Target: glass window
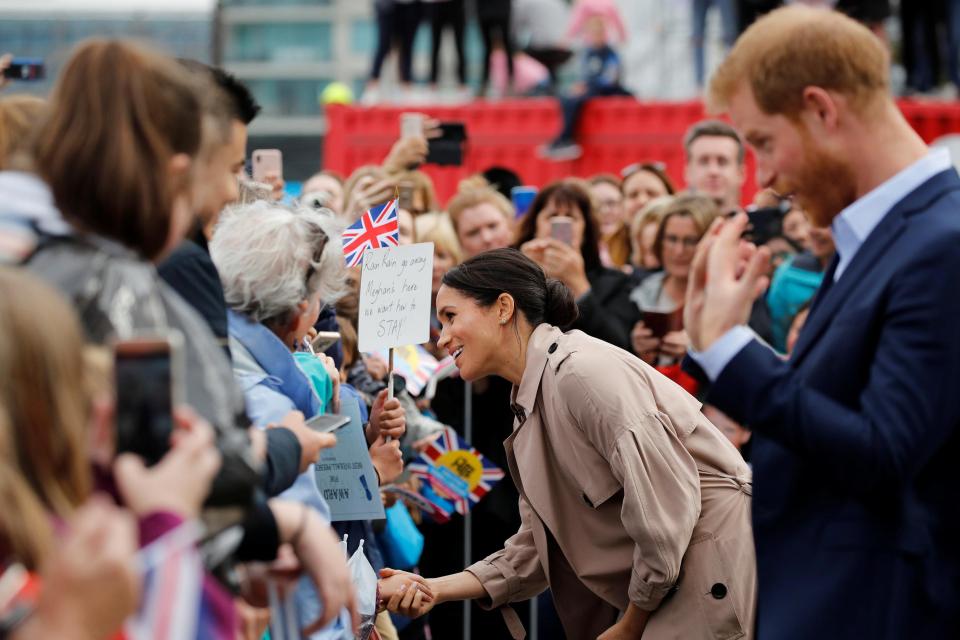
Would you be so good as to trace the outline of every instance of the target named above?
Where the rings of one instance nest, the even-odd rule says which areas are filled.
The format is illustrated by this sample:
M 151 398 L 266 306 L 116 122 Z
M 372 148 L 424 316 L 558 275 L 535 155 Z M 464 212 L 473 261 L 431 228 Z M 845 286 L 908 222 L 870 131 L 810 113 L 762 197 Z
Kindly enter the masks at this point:
M 263 79 L 260 80 L 244 80 L 263 109 L 263 114 L 269 116 L 316 116 L 321 114 L 320 95 L 331 79 L 307 79 L 285 80 Z
M 280 6 L 284 5 L 293 6 L 328 6 L 332 4 L 334 0 L 223 0 L 223 5 L 228 7 L 233 6 L 239 7 L 252 6 Z
M 232 26 L 227 33 L 227 58 L 236 61 L 314 62 L 332 60 L 332 29 L 329 23 L 260 23 L 256 24 L 237 24 Z
M 353 53 L 372 56 L 376 50 L 378 34 L 376 24 L 371 20 L 367 19 L 365 20 L 356 20 L 352 22 L 351 27 L 350 47 Z

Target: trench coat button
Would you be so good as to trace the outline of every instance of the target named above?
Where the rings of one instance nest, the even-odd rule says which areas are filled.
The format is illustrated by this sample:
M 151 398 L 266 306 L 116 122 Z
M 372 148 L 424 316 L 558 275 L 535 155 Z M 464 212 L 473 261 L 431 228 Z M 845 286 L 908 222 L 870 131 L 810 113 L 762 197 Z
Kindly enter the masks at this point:
M 549 354 L 553 354 L 556 350 L 558 346 L 557 343 L 552 343 L 548 348 L 548 350 L 547 350 Z
M 726 596 L 728 591 L 726 586 L 721 583 L 717 583 L 712 586 L 710 593 L 713 597 L 718 600 L 722 599 Z

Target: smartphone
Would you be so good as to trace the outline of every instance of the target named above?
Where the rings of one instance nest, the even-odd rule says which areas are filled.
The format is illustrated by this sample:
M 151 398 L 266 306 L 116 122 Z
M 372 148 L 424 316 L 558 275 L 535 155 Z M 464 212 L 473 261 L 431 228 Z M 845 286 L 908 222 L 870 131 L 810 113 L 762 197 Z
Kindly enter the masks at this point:
M 645 326 L 650 329 L 654 338 L 662 338 L 668 333 L 682 329 L 682 308 L 669 313 L 644 311 L 642 314 L 642 320 Z
M 515 217 L 518 219 L 522 217 L 528 212 L 530 207 L 538 192 L 537 188 L 533 186 L 518 186 L 511 189 L 511 199 L 515 209 Z
M 8 79 L 24 81 L 37 81 L 45 78 L 45 66 L 43 60 L 39 58 L 13 58 L 10 64 L 3 72 L 3 76 Z
M 428 153 L 424 163 L 445 166 L 461 166 L 463 162 L 464 148 L 467 138 L 466 127 L 463 122 L 441 122 L 439 125 L 440 135 L 429 140 Z
M 397 187 L 398 193 L 398 207 L 411 212 L 413 208 L 413 197 L 415 185 L 410 181 L 400 181 Z
M 347 415 L 327 414 L 320 414 L 306 421 L 306 426 L 316 431 L 326 433 L 331 433 L 343 428 L 349 424 L 351 418 Z
M 400 123 L 401 137 L 405 138 L 410 137 L 422 137 L 424 134 L 424 123 L 425 115 L 417 113 L 403 113 L 400 117 Z
M 183 402 L 183 338 L 179 332 L 172 330 L 162 334 L 145 334 L 113 342 L 116 393 L 116 449 L 118 453 L 129 452 L 137 454 L 149 465 L 157 464 L 170 448 L 170 439 L 174 429 L 173 407 Z
M 253 151 L 252 156 L 252 177 L 255 182 L 260 183 L 267 183 L 267 174 L 274 173 L 282 179 L 282 154 L 280 150 L 276 149 L 258 149 Z
M 782 223 L 785 213 L 781 207 L 763 207 L 747 211 L 749 227 L 743 236 L 758 246 L 765 244 L 773 238 L 782 235 Z
M 572 246 L 572 218 L 565 216 L 555 216 L 550 218 L 551 226 L 551 237 L 559 241 Z
M 324 352 L 342 338 L 340 332 L 330 331 L 320 331 L 312 341 L 311 346 L 316 354 Z

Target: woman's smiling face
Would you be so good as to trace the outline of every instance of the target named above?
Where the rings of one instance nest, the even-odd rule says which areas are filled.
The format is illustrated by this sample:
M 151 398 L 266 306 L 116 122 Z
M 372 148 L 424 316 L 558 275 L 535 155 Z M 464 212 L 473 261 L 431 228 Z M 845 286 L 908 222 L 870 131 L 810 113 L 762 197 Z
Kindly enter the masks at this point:
M 454 357 L 461 376 L 464 380 L 471 381 L 489 375 L 496 375 L 498 370 L 497 363 L 504 353 L 503 333 L 496 303 L 485 308 L 479 305 L 475 300 L 448 286 L 442 285 L 437 294 L 436 302 L 437 316 L 442 326 L 438 347 Z

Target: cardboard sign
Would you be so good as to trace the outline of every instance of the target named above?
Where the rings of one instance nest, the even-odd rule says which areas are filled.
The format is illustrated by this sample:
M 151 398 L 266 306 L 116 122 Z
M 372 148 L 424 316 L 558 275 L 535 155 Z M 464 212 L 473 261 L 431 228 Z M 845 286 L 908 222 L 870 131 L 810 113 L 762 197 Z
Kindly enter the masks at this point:
M 438 439 L 431 443 L 420 455 L 418 460 L 408 465 L 409 471 L 421 481 L 420 495 L 432 504 L 432 509 L 424 511 L 432 515 L 435 511 L 447 515 L 454 511 L 465 516 L 504 476 L 504 472 L 461 438 L 453 428 L 447 426 Z
M 367 520 L 381 519 L 385 517 L 379 490 L 378 480 L 369 455 L 358 405 L 354 402 L 345 402 L 343 414 L 350 416 L 350 424 L 336 431 L 337 443 L 335 447 L 321 451 L 320 459 L 315 466 L 315 478 L 320 491 L 330 508 L 332 521 Z
M 429 338 L 433 257 L 433 243 L 419 244 L 368 250 L 364 253 L 361 281 L 359 324 L 359 351 L 369 353 L 388 348 L 427 342 Z

